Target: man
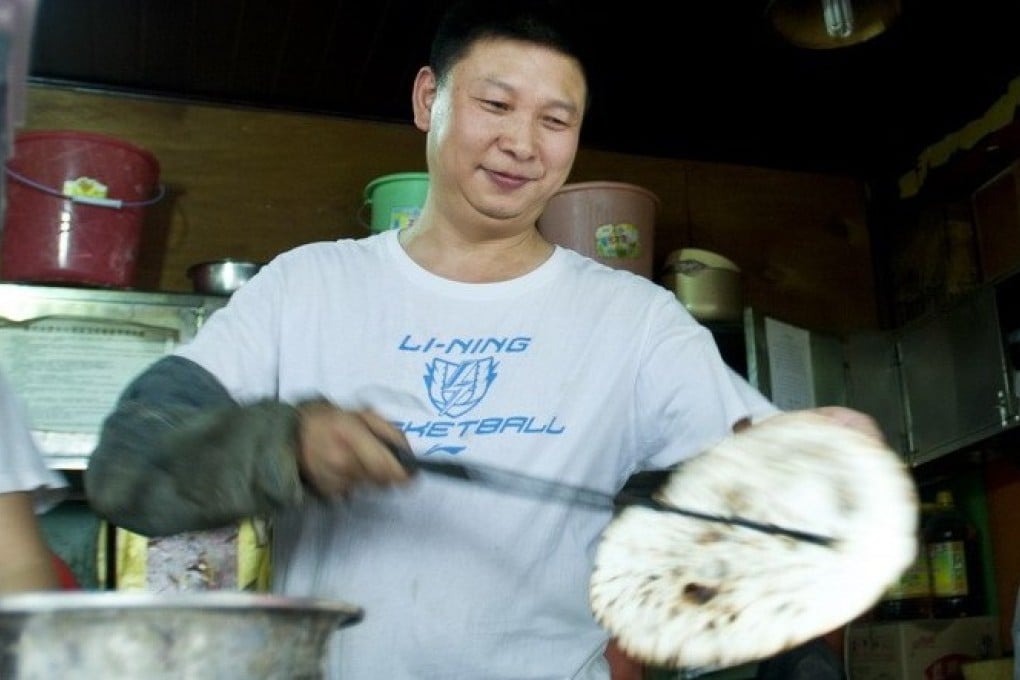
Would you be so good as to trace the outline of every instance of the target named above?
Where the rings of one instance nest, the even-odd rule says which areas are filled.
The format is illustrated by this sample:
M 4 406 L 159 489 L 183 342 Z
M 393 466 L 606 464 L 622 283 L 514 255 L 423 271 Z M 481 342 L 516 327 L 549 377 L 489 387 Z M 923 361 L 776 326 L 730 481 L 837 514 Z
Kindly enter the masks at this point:
M 411 93 L 415 125 L 425 133 L 430 188 L 419 219 L 410 227 L 361 239 L 303 245 L 276 258 L 214 314 L 192 343 L 158 363 L 129 386 L 106 425 L 85 481 L 96 511 L 128 529 L 153 535 L 211 527 L 252 515 L 271 516 L 275 525 L 274 588 L 281 593 L 343 599 L 365 607 L 365 621 L 338 634 L 331 648 L 331 678 L 607 678 L 606 634 L 592 619 L 587 594 L 592 555 L 611 513 L 505 494 L 462 482 L 409 474 L 389 450 L 392 444 L 422 457 L 471 461 L 613 493 L 637 470 L 668 467 L 701 451 L 737 426 L 774 413 L 775 409 L 724 366 L 709 332 L 694 321 L 670 292 L 632 273 L 610 269 L 543 239 L 535 221 L 570 174 L 588 101 L 588 79 L 566 25 L 542 2 L 460 3 L 448 13 L 435 36 L 429 65 L 419 70 Z

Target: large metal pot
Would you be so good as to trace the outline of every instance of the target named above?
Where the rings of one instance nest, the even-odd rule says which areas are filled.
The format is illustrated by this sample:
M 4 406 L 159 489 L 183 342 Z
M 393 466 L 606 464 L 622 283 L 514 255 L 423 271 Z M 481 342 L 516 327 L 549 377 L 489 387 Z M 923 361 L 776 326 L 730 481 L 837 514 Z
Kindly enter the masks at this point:
M 50 680 L 54 678 L 153 679 L 223 680 L 316 679 L 323 677 L 326 647 L 330 636 L 340 628 L 359 622 L 364 611 L 349 604 L 229 591 L 170 593 L 166 594 L 101 591 L 29 593 L 0 597 L 0 678 L 7 680 Z

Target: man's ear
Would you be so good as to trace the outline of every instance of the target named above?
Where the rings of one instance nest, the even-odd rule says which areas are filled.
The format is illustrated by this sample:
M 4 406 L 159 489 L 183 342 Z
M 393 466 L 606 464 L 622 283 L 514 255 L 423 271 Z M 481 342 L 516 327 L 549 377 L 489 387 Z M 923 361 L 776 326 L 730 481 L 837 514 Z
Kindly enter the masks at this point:
M 432 108 L 436 98 L 438 85 L 434 72 L 430 67 L 426 66 L 417 71 L 412 94 L 412 102 L 415 126 L 419 129 L 426 132 L 431 128 Z

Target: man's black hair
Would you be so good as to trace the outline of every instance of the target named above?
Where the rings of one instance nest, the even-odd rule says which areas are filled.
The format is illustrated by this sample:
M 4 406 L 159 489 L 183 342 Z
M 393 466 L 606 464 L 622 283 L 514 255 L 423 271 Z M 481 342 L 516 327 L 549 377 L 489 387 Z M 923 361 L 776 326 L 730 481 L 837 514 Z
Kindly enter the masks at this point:
M 438 81 L 444 80 L 452 68 L 478 40 L 489 38 L 514 39 L 545 46 L 575 59 L 580 64 L 584 77 L 588 79 L 584 63 L 582 43 L 574 28 L 576 21 L 572 21 L 563 7 L 549 0 L 458 0 L 448 8 L 439 24 L 432 42 L 429 63 Z

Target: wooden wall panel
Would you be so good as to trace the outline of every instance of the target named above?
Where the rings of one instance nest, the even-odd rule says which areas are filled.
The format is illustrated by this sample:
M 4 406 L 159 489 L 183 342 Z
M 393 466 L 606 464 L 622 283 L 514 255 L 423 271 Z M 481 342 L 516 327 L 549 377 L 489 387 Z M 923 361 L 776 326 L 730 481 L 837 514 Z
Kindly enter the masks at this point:
M 378 176 L 395 172 L 424 170 L 424 136 L 411 125 L 377 123 L 303 114 L 134 97 L 32 84 L 29 90 L 26 129 L 71 129 L 108 133 L 152 151 L 160 161 L 168 197 L 148 211 L 138 287 L 190 291 L 185 269 L 194 262 L 228 256 L 262 260 L 303 242 L 368 234 L 367 216 L 359 216 L 364 186 Z M 653 191 L 662 201 L 654 243 L 656 272 L 669 252 L 687 245 L 715 250 L 736 261 L 745 271 L 745 300 L 766 314 L 809 328 L 836 333 L 877 326 L 869 241 L 863 221 L 864 201 L 860 182 L 847 178 L 581 149 L 569 181 L 605 180 L 633 183 Z
M 978 242 L 982 277 L 983 281 L 993 281 L 1015 272 L 1020 266 L 1020 161 L 974 192 L 972 202 Z
M 631 156 L 582 149 L 570 181 L 614 180 L 638 184 L 656 193 L 662 203 L 656 226 L 655 257 L 657 272 L 670 251 L 685 247 L 707 248 L 731 259 L 742 268 L 746 303 L 788 323 L 836 333 L 877 327 L 877 302 L 870 239 L 865 218 L 864 184 L 853 178 L 740 166 Z
M 874 274 L 862 183 L 853 179 L 739 166 L 691 164 L 689 178 L 690 213 L 689 238 L 693 245 L 722 253 L 734 260 L 742 268 L 746 298 L 751 305 L 789 323 L 810 328 L 840 330 L 874 327 L 876 316 Z

